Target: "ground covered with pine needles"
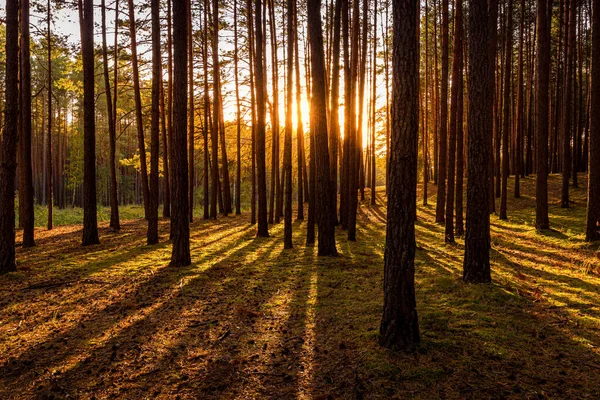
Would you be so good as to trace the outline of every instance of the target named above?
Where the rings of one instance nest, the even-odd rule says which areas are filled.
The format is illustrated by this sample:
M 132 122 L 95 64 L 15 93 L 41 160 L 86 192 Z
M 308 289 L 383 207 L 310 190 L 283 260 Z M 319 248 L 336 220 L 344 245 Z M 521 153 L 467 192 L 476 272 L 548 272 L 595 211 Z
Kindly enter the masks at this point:
M 417 353 L 408 356 L 379 348 L 377 338 L 382 303 L 383 257 L 385 238 L 384 190 L 378 193 L 378 206 L 360 205 L 357 243 L 348 243 L 343 232 L 337 230 L 339 257 L 319 259 L 314 248 L 305 246 L 305 222 L 294 222 L 294 250 L 283 251 L 283 224 L 271 226 L 271 239 L 256 239 L 247 214 L 210 221 L 196 220 L 191 227 L 192 266 L 178 269 L 169 268 L 168 222 L 161 221 L 161 245 L 145 246 L 145 221 L 124 221 L 121 232 L 110 232 L 102 222 L 100 246 L 80 248 L 80 225 L 61 226 L 52 231 L 36 230 L 38 247 L 18 250 L 18 272 L 0 277 L 0 398 L 245 398 L 307 398 L 324 399 L 355 398 L 537 398 L 600 398 L 600 246 L 584 243 L 585 189 L 573 189 L 571 209 L 559 208 L 560 176 L 550 177 L 551 232 L 541 233 L 534 231 L 534 177 L 522 180 L 522 199 L 509 198 L 508 222 L 492 216 L 492 285 L 467 285 L 461 282 L 463 239 L 458 237 L 456 245 L 444 245 L 442 227 L 434 223 L 434 197 L 427 206 L 419 205 L 417 228 L 416 284 L 422 343 Z

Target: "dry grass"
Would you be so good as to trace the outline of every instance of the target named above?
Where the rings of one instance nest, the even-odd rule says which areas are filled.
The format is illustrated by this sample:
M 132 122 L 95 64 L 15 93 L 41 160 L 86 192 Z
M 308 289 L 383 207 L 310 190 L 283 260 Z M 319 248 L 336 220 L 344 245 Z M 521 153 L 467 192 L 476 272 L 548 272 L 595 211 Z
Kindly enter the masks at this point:
M 80 226 L 66 226 L 50 232 L 37 230 L 38 248 L 18 250 L 19 272 L 0 277 L 0 398 L 422 398 L 600 398 L 600 260 L 597 247 L 583 243 L 585 192 L 581 189 L 573 190 L 573 208 L 560 210 L 557 195 L 551 195 L 551 224 L 556 230 L 542 235 L 532 228 L 534 178 L 526 178 L 521 199 L 509 199 L 509 222 L 492 217 L 492 285 L 469 286 L 460 282 L 463 242 L 445 246 L 442 227 L 434 223 L 434 205 L 420 207 L 417 228 L 417 297 L 422 333 L 422 345 L 415 355 L 396 354 L 380 348 L 376 343 L 382 300 L 385 206 L 360 205 L 358 242 L 350 244 L 338 230 L 339 258 L 318 259 L 313 248 L 304 246 L 306 223 L 294 223 L 294 250 L 283 251 L 282 225 L 272 226 L 270 239 L 257 239 L 246 215 L 192 223 L 192 266 L 179 269 L 167 268 L 170 253 L 166 221 L 161 222 L 162 244 L 146 247 L 144 221 L 127 221 L 119 233 L 111 233 L 104 224 L 101 230 L 102 245 L 84 249 L 79 246 Z M 550 177 L 551 193 L 559 193 L 559 177 Z

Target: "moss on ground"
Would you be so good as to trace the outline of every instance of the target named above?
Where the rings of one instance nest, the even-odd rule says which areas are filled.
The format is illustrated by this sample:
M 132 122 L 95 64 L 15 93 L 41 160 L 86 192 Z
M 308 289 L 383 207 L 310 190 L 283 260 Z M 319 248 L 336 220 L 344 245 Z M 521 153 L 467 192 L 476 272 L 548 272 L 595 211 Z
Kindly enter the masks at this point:
M 434 197 L 428 206 L 419 206 L 417 230 L 416 284 L 422 343 L 416 355 L 398 354 L 378 347 L 377 338 L 382 300 L 385 211 L 383 190 L 377 193 L 379 206 L 359 205 L 358 242 L 348 242 L 343 231 L 337 230 L 339 257 L 320 259 L 314 248 L 305 246 L 305 222 L 294 222 L 294 250 L 284 251 L 282 225 L 271 226 L 271 239 L 256 238 L 247 214 L 210 221 L 195 220 L 191 228 L 192 266 L 178 269 L 169 268 L 168 221 L 160 221 L 161 244 L 146 247 L 144 220 L 124 221 L 121 232 L 110 232 L 105 221 L 101 225 L 101 245 L 85 248 L 79 246 L 81 225 L 62 226 L 52 231 L 36 230 L 38 247 L 18 250 L 19 272 L 0 277 L 0 398 L 176 398 L 448 398 L 599 398 L 600 390 L 600 259 L 597 246 L 584 243 L 585 190 L 573 188 L 571 209 L 559 208 L 560 177 L 550 176 L 550 219 L 554 231 L 539 234 L 534 228 L 534 177 L 522 180 L 522 199 L 509 198 L 508 222 L 492 216 L 492 285 L 466 285 L 460 281 L 464 243 L 460 237 L 455 245 L 443 244 L 443 227 L 434 223 Z

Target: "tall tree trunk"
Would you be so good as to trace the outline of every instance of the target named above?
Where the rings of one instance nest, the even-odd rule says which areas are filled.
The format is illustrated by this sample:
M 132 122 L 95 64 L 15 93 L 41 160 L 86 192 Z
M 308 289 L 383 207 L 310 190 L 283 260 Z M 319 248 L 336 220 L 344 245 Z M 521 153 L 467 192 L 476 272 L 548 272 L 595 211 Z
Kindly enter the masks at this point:
M 52 150 L 53 109 L 52 108 L 52 88 L 53 84 L 52 77 L 52 57 L 51 34 L 51 2 L 48 0 L 47 5 L 47 49 L 48 89 L 48 115 L 47 138 L 46 167 L 47 180 L 46 185 L 48 212 L 47 229 L 50 230 L 53 228 L 53 173 Z M 107 103 L 110 109 L 110 88 L 107 93 Z M 105 75 L 106 80 L 108 83 L 108 74 L 106 70 Z M 104 45 L 104 54 L 106 54 L 105 49 Z M 103 33 L 105 33 L 105 29 L 103 29 Z
M 377 46 L 378 42 L 377 33 L 377 15 L 378 1 L 374 0 L 373 15 L 373 48 L 372 77 L 372 124 L 371 138 L 370 171 L 371 194 L 370 203 L 372 205 L 376 205 L 376 127 L 377 85 Z
M 418 90 L 419 82 L 418 21 L 417 2 L 409 0 L 393 1 L 393 28 L 394 32 L 393 53 L 393 66 L 392 125 L 390 161 L 386 239 L 384 265 L 384 297 L 383 314 L 380 327 L 379 344 L 388 348 L 409 351 L 413 351 L 420 340 L 415 294 L 414 275 L 415 271 L 414 260 L 416 250 L 415 231 L 416 200 L 419 110 Z
M 456 147 L 457 145 L 456 158 L 456 174 L 455 223 L 455 232 L 457 236 L 463 236 L 464 232 L 463 215 L 463 188 L 464 166 L 464 153 L 465 149 L 464 144 L 464 128 L 463 124 L 464 118 L 464 86 L 463 65 L 461 65 L 458 78 L 458 98 L 456 126 L 457 132 Z M 464 33 L 463 35 L 463 42 L 464 40 Z
M 167 131 L 168 140 L 167 151 L 170 167 L 166 172 L 169 176 L 170 188 L 170 203 L 173 203 L 174 179 L 173 153 L 172 149 L 173 143 L 172 139 L 173 135 L 173 54 L 172 50 L 173 46 L 172 41 L 172 1 L 167 1 L 167 73 L 168 77 L 167 84 L 167 108 L 168 120 Z M 172 217 L 172 208 L 169 216 Z M 171 240 L 172 238 L 172 229 L 171 231 Z
M 217 218 L 217 207 L 219 184 L 218 142 L 219 138 L 219 95 L 218 83 L 219 77 L 218 67 L 219 63 L 218 48 L 218 26 L 215 26 L 215 11 L 217 15 L 216 21 L 218 25 L 218 0 L 213 0 L 212 6 L 213 10 L 212 25 L 213 25 L 212 36 L 213 79 L 213 107 L 212 126 L 211 137 L 212 151 L 211 192 L 211 201 L 210 216 L 213 220 Z
M 339 108 L 340 64 L 341 24 L 342 2 L 346 0 L 336 0 L 334 14 L 332 53 L 333 63 L 331 77 L 330 109 L 329 132 L 329 144 L 331 167 L 330 165 L 331 181 L 330 189 L 333 194 L 333 212 L 337 225 L 337 213 L 338 167 L 338 150 L 340 139 Z
M 449 20 L 448 0 L 442 0 L 442 25 L 441 74 L 441 90 L 439 102 L 440 106 L 439 152 L 439 166 L 436 211 L 436 223 L 444 223 L 444 213 L 446 189 L 447 153 L 447 135 L 448 113 L 448 41 Z
M 161 67 L 160 24 L 160 9 L 159 0 L 151 0 L 151 28 L 152 50 L 152 92 L 151 115 L 150 174 L 150 193 L 148 219 L 147 244 L 151 245 L 158 243 L 158 216 L 159 194 L 159 140 L 160 118 L 159 107 L 160 97 Z
M 188 212 L 189 208 L 188 199 L 188 171 L 187 148 L 187 84 L 188 56 L 187 47 L 188 27 L 187 18 L 190 5 L 188 0 L 173 0 L 173 71 L 174 75 L 173 86 L 174 107 L 173 112 L 172 160 L 173 176 L 173 205 L 171 225 L 173 244 L 170 266 L 177 267 L 191 265 L 190 248 L 190 236 Z
M 148 219 L 149 204 L 149 190 L 147 165 L 143 123 L 139 72 L 137 50 L 137 25 L 135 19 L 134 3 L 133 0 L 128 0 L 129 14 L 129 24 L 131 43 L 132 71 L 134 88 L 135 111 L 136 119 L 136 124 L 138 140 L 138 146 L 140 161 L 140 169 L 142 192 L 145 215 L 145 218 Z
M 255 64 L 257 117 L 256 140 L 256 145 L 255 149 L 256 153 L 257 173 L 258 199 L 258 227 L 257 236 L 262 237 L 269 237 L 267 215 L 266 186 L 265 139 L 266 133 L 265 124 L 266 102 L 265 79 L 265 71 L 263 67 L 263 42 L 262 5 L 262 0 L 255 0 L 255 23 L 256 53 Z
M 349 119 L 348 129 L 344 131 L 348 136 L 348 150 L 343 155 L 348 158 L 348 214 L 347 218 L 348 230 L 348 240 L 352 241 L 356 241 L 356 221 L 358 201 L 358 190 L 360 161 L 357 136 L 358 135 L 356 109 L 356 92 L 358 88 L 359 60 L 360 20 L 359 15 L 360 13 L 359 0 L 354 0 L 354 5 L 352 15 L 351 63 L 350 68 L 350 80 L 351 94 L 346 105 L 350 110 L 348 115 Z
M 94 34 L 93 11 L 93 0 L 78 0 L 81 31 L 81 38 L 83 73 L 83 85 L 84 93 L 83 97 L 84 137 L 84 154 L 83 207 L 84 211 L 82 245 L 85 246 L 99 243 L 97 224 L 96 168 L 95 123 L 94 64 Z
M 106 11 L 105 0 L 102 0 L 101 4 L 102 14 L 102 43 L 103 71 L 107 108 L 109 131 L 109 149 L 110 177 L 109 194 L 111 211 L 110 226 L 112 229 L 119 230 L 120 228 L 118 205 L 117 172 L 116 169 L 116 125 L 115 110 L 111 90 L 108 65 L 108 57 L 106 33 Z M 115 59 L 115 69 L 117 65 L 117 59 Z
M 255 59 L 254 42 L 253 38 L 254 34 L 252 7 L 252 0 L 247 0 L 247 12 L 248 42 L 249 64 L 250 86 L 251 112 L 252 120 L 251 145 L 251 223 L 252 225 L 256 224 L 257 183 L 256 152 L 257 126 L 257 108 L 255 98 L 256 88 L 254 79 L 255 75 L 255 70 L 254 63 Z
M 340 223 L 343 229 L 347 229 L 348 225 L 349 179 L 348 180 L 349 168 L 349 133 L 351 129 L 351 99 L 352 95 L 351 58 L 349 42 L 350 31 L 349 10 L 350 0 L 342 0 L 342 35 L 344 59 L 344 128 L 343 151 L 340 157 L 342 161 L 340 179 L 341 188 L 340 189 Z
M 0 209 L 0 274 L 16 271 L 15 252 L 15 176 L 17 165 L 17 141 L 18 137 L 17 124 L 19 111 L 18 107 L 19 87 L 19 27 L 18 16 L 19 0 L 7 0 L 5 4 L 6 14 L 5 58 L 6 62 L 5 71 L 5 123 L 3 132 L 0 140 L 2 153 L 0 167 Z
M 494 59 L 489 48 L 492 41 L 490 37 L 496 34 L 495 8 L 498 4 L 493 0 L 488 2 L 482 1 L 470 2 L 468 22 L 469 32 L 468 38 L 469 42 L 468 79 L 469 86 L 468 137 L 468 168 L 465 252 L 463 267 L 463 280 L 472 283 L 483 283 L 491 281 L 490 265 L 489 261 L 490 235 L 489 198 L 481 194 L 489 193 L 489 161 L 491 145 L 489 137 L 492 127 L 493 99 L 488 95 L 493 88 Z
M 325 63 L 321 15 L 321 0 L 307 0 L 307 25 L 310 48 L 311 60 L 312 91 L 311 100 L 311 133 L 314 138 L 316 181 L 315 199 L 318 210 L 318 256 L 337 256 L 333 211 L 331 207 L 333 203 L 331 197 L 333 193 L 329 190 L 330 180 L 330 167 L 327 126 L 327 104 Z
M 600 76 L 600 5 L 595 1 L 592 7 L 592 60 L 591 64 L 592 72 L 591 87 L 589 148 L 589 173 L 588 196 L 587 218 L 586 231 L 586 241 L 596 241 L 600 240 L 600 80 L 592 78 Z
M 462 44 L 463 30 L 462 21 L 463 17 L 462 6 L 462 0 L 456 0 L 455 4 L 453 56 L 450 119 L 449 144 L 448 151 L 448 179 L 447 186 L 445 226 L 445 241 L 448 243 L 454 243 L 454 201 L 456 162 L 456 148 L 457 130 L 463 129 L 457 125 L 458 117 L 458 113 L 459 89 L 462 89 L 462 82 L 463 54 Z
M 565 72 L 563 112 L 562 131 L 562 180 L 561 203 L 561 208 L 568 208 L 570 203 L 569 196 L 569 180 L 571 176 L 571 159 L 572 155 L 571 142 L 573 137 L 572 120 L 573 83 L 574 71 L 575 34 L 576 30 L 575 22 L 576 4 L 575 0 L 566 0 L 565 12 L 565 16 L 568 16 L 568 22 L 566 23 L 565 36 L 566 55 L 565 58 Z
M 210 156 L 208 148 L 208 137 L 211 124 L 209 123 L 210 117 L 210 102 L 208 76 L 208 32 L 209 34 L 208 25 L 209 0 L 204 0 L 203 5 L 203 41 L 202 48 L 204 80 L 204 95 L 203 110 L 204 114 L 203 137 L 203 165 L 204 169 L 203 174 L 203 217 L 205 220 L 210 218 L 209 208 L 211 204 L 209 197 L 213 195 L 209 188 L 209 178 Z
M 503 117 L 502 140 L 502 180 L 500 214 L 499 218 L 502 220 L 507 220 L 507 189 L 509 172 L 509 141 L 511 125 L 510 122 L 510 117 L 512 105 L 510 100 L 512 64 L 512 51 L 513 23 L 513 0 L 508 0 L 508 6 L 506 11 L 507 15 L 505 46 L 504 84 Z
M 19 140 L 21 171 L 19 190 L 20 221 L 23 229 L 23 239 L 22 243 L 23 247 L 31 247 L 35 246 L 34 234 L 34 200 L 32 156 L 32 115 L 31 92 L 31 67 L 30 44 L 30 9 L 29 0 L 21 0 L 21 45 L 20 49 L 21 65 L 20 73 L 21 73 L 20 109 L 21 115 L 21 136 Z
M 238 5 L 237 0 L 234 0 L 234 68 L 235 82 L 236 104 L 236 131 L 237 133 L 236 138 L 237 156 L 236 171 L 235 204 L 235 211 L 236 215 L 241 215 L 241 116 L 240 103 L 238 69 Z
M 548 175 L 548 131 L 549 101 L 550 57 L 551 15 L 552 17 L 552 0 L 537 0 L 537 59 L 536 100 L 536 130 L 535 134 L 536 144 L 536 226 L 538 230 L 549 230 L 548 205 L 548 187 L 547 183 Z
M 188 61 L 188 100 L 189 104 L 188 119 L 188 157 L 189 167 L 188 202 L 189 209 L 188 211 L 189 221 L 192 222 L 193 218 L 195 186 L 195 158 L 194 154 L 195 132 L 194 124 L 195 120 L 194 89 L 194 61 L 193 56 L 194 52 L 193 45 L 192 19 L 191 0 L 190 0 L 190 4 L 187 8 L 188 13 L 187 17 L 188 31 L 187 41 Z M 218 9 L 217 11 L 217 20 L 218 18 Z
M 287 0 L 287 31 L 288 35 L 287 52 L 287 68 L 286 85 L 287 89 L 286 96 L 286 118 L 285 125 L 284 156 L 285 204 L 284 211 L 284 248 L 289 249 L 293 248 L 292 239 L 292 134 L 293 128 L 292 124 L 293 94 L 293 79 L 294 57 L 294 11 L 293 0 Z
M 518 75 L 517 82 L 517 113 L 516 117 L 517 121 L 516 134 L 516 148 L 515 177 L 514 198 L 520 198 L 520 178 L 523 172 L 523 160 L 522 151 L 524 124 L 524 90 L 523 86 L 524 62 L 524 37 L 525 15 L 525 0 L 521 0 L 520 4 L 521 12 L 519 35 Z

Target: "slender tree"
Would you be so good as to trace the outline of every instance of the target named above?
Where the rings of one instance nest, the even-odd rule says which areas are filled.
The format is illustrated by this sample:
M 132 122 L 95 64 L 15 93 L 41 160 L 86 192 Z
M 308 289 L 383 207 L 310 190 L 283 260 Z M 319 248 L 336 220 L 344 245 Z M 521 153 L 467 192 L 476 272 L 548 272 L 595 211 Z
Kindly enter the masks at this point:
M 600 76 L 600 5 L 595 1 L 592 7 L 592 67 L 590 118 L 589 147 L 589 175 L 586 235 L 586 241 L 595 241 L 600 240 L 600 80 L 593 78 Z
M 508 0 L 506 29 L 505 48 L 504 84 L 503 115 L 502 140 L 502 178 L 500 214 L 499 218 L 503 220 L 507 220 L 507 215 L 508 177 L 510 173 L 509 168 L 509 140 L 511 127 L 510 120 L 512 105 L 510 100 L 512 67 L 512 54 L 513 50 L 512 46 L 513 14 L 513 0 Z
M 256 154 L 258 198 L 258 227 L 257 236 L 262 237 L 269 237 L 267 215 L 266 183 L 265 140 L 266 133 L 265 124 L 266 102 L 265 80 L 263 62 L 263 53 L 264 49 L 263 40 L 262 7 L 262 0 L 255 0 L 255 33 L 256 45 L 255 66 L 256 88 L 257 121 L 256 136 L 256 145 L 255 150 Z
M 189 181 L 188 188 L 188 204 L 189 208 L 188 213 L 190 223 L 193 221 L 193 217 L 195 190 L 195 158 L 194 154 L 195 136 L 195 114 L 194 91 L 194 61 L 193 54 L 194 50 L 193 46 L 192 13 L 191 7 L 192 3 L 190 0 L 190 4 L 187 8 L 188 13 L 187 17 L 188 29 L 187 43 L 188 59 L 188 101 L 189 105 L 188 118 L 188 163 L 189 161 L 188 176 Z M 218 17 L 218 9 L 217 11 L 217 19 Z
M 187 73 L 188 63 L 187 40 L 188 31 L 187 18 L 189 0 L 173 0 L 173 65 L 174 78 L 173 83 L 173 95 L 174 99 L 172 148 L 173 188 L 171 227 L 173 245 L 170 265 L 175 267 L 191 265 L 188 208 L 188 174 L 187 145 Z
M 144 135 L 144 130 L 142 110 L 140 83 L 137 48 L 137 26 L 135 18 L 134 0 L 128 0 L 129 16 L 129 25 L 131 44 L 131 50 L 132 72 L 134 88 L 134 92 L 135 110 L 140 166 L 141 184 L 145 215 L 148 220 L 149 202 L 150 197 L 147 167 L 146 150 Z
M 548 131 L 549 101 L 550 57 L 550 45 L 552 6 L 552 0 L 537 0 L 537 46 L 536 107 L 536 131 L 535 135 L 536 143 L 536 226 L 538 230 L 549 230 L 548 205 Z
M 83 78 L 84 148 L 84 169 L 83 192 L 83 206 L 84 212 L 82 245 L 85 246 L 99 243 L 97 224 L 96 170 L 95 121 L 94 66 L 94 34 L 93 11 L 93 0 L 78 0 L 81 32 L 81 39 L 83 70 Z
M 0 167 L 0 220 L 0 274 L 16 271 L 15 252 L 15 176 L 17 165 L 17 133 L 19 85 L 19 25 L 18 18 L 19 0 L 6 0 L 6 15 L 5 58 L 6 62 L 5 73 L 5 113 L 4 128 L 0 140 L 2 153 Z
M 149 203 L 147 241 L 149 245 L 158 243 L 158 217 L 159 195 L 159 142 L 160 116 L 159 109 L 160 97 L 161 67 L 160 24 L 160 17 L 159 19 L 160 7 L 159 0 L 151 0 L 151 27 L 152 49 L 152 88 L 151 119 L 150 184 L 150 196 Z
M 113 103 L 109 76 L 107 43 L 106 32 L 106 9 L 105 0 L 102 0 L 101 4 L 102 16 L 102 45 L 103 73 L 107 106 L 108 121 L 109 129 L 109 142 L 110 184 L 109 193 L 111 213 L 110 222 L 109 226 L 116 231 L 120 229 L 118 202 L 117 176 L 116 165 L 116 123 L 114 103 Z M 115 68 L 117 63 L 115 58 Z
M 238 5 L 237 0 L 234 0 L 234 69 L 235 83 L 236 105 L 236 139 L 237 153 L 236 151 L 237 158 L 236 169 L 235 206 L 236 210 L 235 211 L 236 215 L 241 215 L 241 116 L 240 101 L 239 84 L 238 53 Z
M 563 111 L 562 130 L 562 180 L 561 203 L 561 208 L 568 208 L 570 203 L 569 196 L 569 179 L 571 178 L 572 154 L 571 141 L 575 138 L 573 126 L 572 109 L 572 105 L 574 97 L 573 92 L 575 50 L 576 21 L 575 17 L 576 11 L 576 0 L 566 0 L 565 14 L 568 18 L 567 26 L 565 30 L 565 44 L 566 48 L 565 65 L 565 74 Z
M 414 276 L 415 270 L 414 260 L 416 248 L 415 231 L 417 168 L 419 109 L 418 87 L 419 83 L 418 23 L 417 0 L 399 0 L 393 2 L 393 27 L 394 37 L 392 53 L 393 72 L 392 87 L 392 124 L 389 166 L 389 178 L 387 220 L 384 266 L 384 297 L 383 314 L 380 327 L 379 343 L 384 347 L 412 352 L 420 340 L 416 306 Z
M 21 0 L 21 7 L 20 20 L 21 24 L 20 69 L 21 78 L 20 83 L 21 87 L 20 94 L 20 136 L 19 140 L 20 158 L 20 173 L 19 194 L 20 220 L 23 231 L 23 239 L 22 243 L 23 247 L 31 247 L 35 246 L 34 234 L 34 203 L 32 157 L 32 122 L 31 77 L 30 29 L 30 0 Z
M 292 134 L 293 128 L 292 124 L 293 92 L 294 44 L 294 25 L 293 21 L 294 19 L 293 0 L 287 0 L 287 28 L 288 38 L 287 49 L 286 102 L 284 152 L 284 178 L 285 193 L 284 210 L 284 248 L 289 249 L 293 248 L 292 239 Z
M 454 198 L 455 184 L 456 162 L 456 147 L 457 131 L 462 128 L 457 125 L 458 117 L 458 113 L 459 89 L 461 89 L 463 55 L 462 44 L 463 29 L 462 24 L 462 0 L 456 0 L 455 4 L 454 23 L 454 34 L 451 95 L 450 122 L 448 149 L 447 188 L 445 226 L 445 241 L 448 243 L 454 243 Z
M 53 84 L 52 77 L 52 57 L 51 34 L 51 1 L 47 0 L 47 49 L 48 89 L 48 115 L 46 159 L 46 164 L 47 184 L 46 188 L 47 198 L 48 212 L 47 229 L 50 230 L 53 228 L 53 179 L 52 146 L 53 113 L 52 104 L 52 100 L 53 96 L 52 91 Z M 110 97 L 107 98 L 107 103 L 110 104 Z
M 449 21 L 448 0 L 442 0 L 442 37 L 441 60 L 441 89 L 439 103 L 440 107 L 439 150 L 439 165 L 437 194 L 436 213 L 436 223 L 444 223 L 444 213 L 446 189 L 447 167 L 447 134 L 448 112 L 448 103 L 447 99 L 448 95 L 448 41 Z

